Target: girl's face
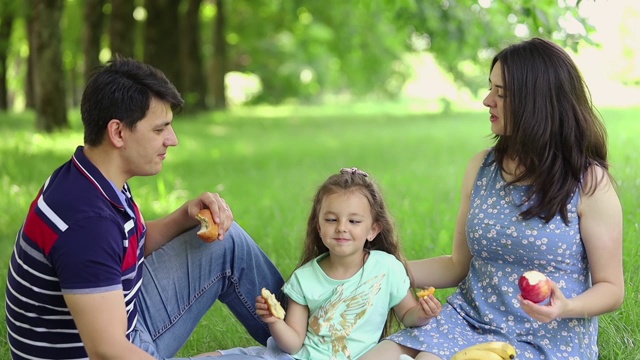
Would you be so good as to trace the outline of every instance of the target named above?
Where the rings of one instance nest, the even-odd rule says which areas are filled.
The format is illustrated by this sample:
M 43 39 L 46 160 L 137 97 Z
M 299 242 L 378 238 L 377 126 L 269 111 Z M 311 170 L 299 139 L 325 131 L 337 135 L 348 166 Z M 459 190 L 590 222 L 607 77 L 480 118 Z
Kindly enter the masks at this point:
M 501 65 L 499 60 L 494 66 L 489 77 L 490 87 L 489 93 L 483 101 L 484 105 L 489 108 L 490 112 L 491 131 L 496 135 L 505 135 L 504 116 L 504 106 L 505 90 L 504 90 Z
M 343 191 L 326 196 L 321 203 L 318 222 L 320 236 L 324 244 L 329 250 L 331 257 L 356 257 L 361 258 L 364 247 L 367 241 L 373 240 L 380 230 L 378 224 L 374 224 L 371 209 L 367 198 L 358 191 Z

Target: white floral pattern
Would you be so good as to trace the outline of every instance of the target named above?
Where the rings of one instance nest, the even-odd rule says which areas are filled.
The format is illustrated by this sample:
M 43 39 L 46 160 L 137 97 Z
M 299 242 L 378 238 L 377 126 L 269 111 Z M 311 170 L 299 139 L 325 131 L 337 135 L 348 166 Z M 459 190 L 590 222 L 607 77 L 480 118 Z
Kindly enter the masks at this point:
M 444 359 L 448 359 L 459 350 L 475 343 L 497 340 L 511 342 L 517 349 L 517 359 L 581 360 L 598 358 L 597 337 L 598 326 L 597 318 L 561 319 L 542 324 L 528 316 L 520 307 L 517 298 L 519 291 L 517 283 L 521 274 L 529 270 L 538 270 L 556 282 L 567 298 L 575 297 L 589 288 L 591 283 L 586 254 L 580 235 L 577 208 L 579 193 L 575 194 L 567 206 L 570 223 L 566 226 L 559 215 L 547 224 L 538 218 L 525 220 L 518 215 L 523 207 L 518 207 L 525 197 L 529 186 L 513 185 L 508 187 L 494 161 L 493 151 L 489 151 L 481 167 L 474 186 L 467 223 L 467 237 L 470 250 L 473 256 L 469 273 L 443 307 L 441 314 L 424 327 L 404 329 L 388 338 L 393 341 L 413 348 L 437 354 Z

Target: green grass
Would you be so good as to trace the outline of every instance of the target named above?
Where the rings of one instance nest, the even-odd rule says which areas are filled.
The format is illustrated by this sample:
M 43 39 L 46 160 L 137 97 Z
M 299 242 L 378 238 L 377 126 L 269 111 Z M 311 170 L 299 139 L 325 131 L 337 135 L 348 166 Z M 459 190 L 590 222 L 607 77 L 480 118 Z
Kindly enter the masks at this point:
M 192 117 L 178 115 L 174 124 L 181 144 L 170 150 L 163 171 L 159 176 L 133 179 L 131 183 L 137 200 L 147 219 L 157 218 L 204 191 L 219 191 L 232 207 L 236 219 L 258 242 L 287 277 L 297 262 L 302 244 L 306 219 L 316 187 L 329 175 L 344 167 L 357 166 L 368 172 L 381 185 L 390 209 L 396 220 L 407 257 L 412 259 L 449 253 L 458 205 L 460 183 L 467 162 L 473 154 L 490 144 L 487 112 L 438 115 L 377 111 L 352 111 L 348 108 L 285 109 L 255 108 L 224 114 L 209 114 Z M 638 244 L 640 211 L 640 161 L 636 136 L 640 133 L 639 109 L 606 109 L 602 111 L 609 131 L 612 172 L 617 179 L 625 218 L 624 245 L 627 292 L 624 305 L 619 311 L 601 317 L 600 347 L 603 359 L 640 359 L 640 295 L 637 275 L 640 271 L 640 248 Z M 6 259 L 0 266 L 3 278 L 16 233 L 36 192 L 51 171 L 69 158 L 76 145 L 82 143 L 82 134 L 77 115 L 72 115 L 72 130 L 45 136 L 33 133 L 33 115 L 5 115 L 0 116 L 0 184 L 5 194 L 0 200 L 0 257 Z M 254 343 L 224 306 L 215 306 L 205 318 L 180 354 L 184 355 Z M 0 324 L 0 359 L 8 358 L 5 326 Z M 438 296 L 442 300 L 452 291 L 443 289 Z

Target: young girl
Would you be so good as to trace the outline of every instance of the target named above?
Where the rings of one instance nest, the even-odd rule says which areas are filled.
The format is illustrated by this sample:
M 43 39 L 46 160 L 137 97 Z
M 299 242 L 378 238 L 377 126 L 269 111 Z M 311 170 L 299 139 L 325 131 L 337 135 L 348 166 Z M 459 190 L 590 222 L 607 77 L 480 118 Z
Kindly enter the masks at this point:
M 317 192 L 309 218 L 303 254 L 299 265 L 283 288 L 288 300 L 287 314 L 283 321 L 272 316 L 264 300 L 259 296 L 256 303 L 257 313 L 268 326 L 272 335 L 266 347 L 237 348 L 213 353 L 227 359 L 356 359 L 373 347 L 390 328 L 391 309 L 404 326 L 423 326 L 440 313 L 441 305 L 433 295 L 417 300 L 410 289 L 410 281 L 393 224 L 378 187 L 366 173 L 356 168 L 346 168 L 328 178 Z

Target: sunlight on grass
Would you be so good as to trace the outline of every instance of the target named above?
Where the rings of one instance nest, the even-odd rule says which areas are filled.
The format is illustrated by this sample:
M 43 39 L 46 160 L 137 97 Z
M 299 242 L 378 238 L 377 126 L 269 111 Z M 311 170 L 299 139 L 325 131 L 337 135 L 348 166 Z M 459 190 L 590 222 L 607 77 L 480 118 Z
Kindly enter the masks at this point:
M 135 198 L 148 221 L 158 217 L 205 191 L 220 192 L 231 206 L 236 220 L 253 236 L 287 278 L 296 266 L 304 238 L 306 219 L 316 187 L 329 175 L 344 167 L 357 166 L 368 172 L 380 185 L 399 230 L 405 252 L 409 259 L 449 253 L 455 224 L 462 176 L 467 162 L 472 155 L 491 144 L 486 112 L 442 114 L 353 114 L 325 116 L 295 114 L 290 117 L 252 117 L 245 114 L 204 114 L 192 117 L 180 114 L 174 123 L 180 142 L 178 147 L 170 149 L 161 175 L 130 180 Z M 619 183 L 619 194 L 624 208 L 625 270 L 627 277 L 627 295 L 622 310 L 602 317 L 600 342 L 604 359 L 636 359 L 640 353 L 635 339 L 640 339 L 639 284 L 634 274 L 639 273 L 640 245 L 635 241 L 640 235 L 640 173 L 636 135 L 640 132 L 639 109 L 602 109 L 608 127 L 612 170 Z M 5 239 L 0 248 L 0 256 L 8 257 L 17 231 L 35 194 L 51 171 L 68 159 L 82 138 L 77 129 L 43 138 L 19 127 L 33 125 L 33 118 L 24 118 L 15 125 L 0 125 L 7 135 L 0 143 L 0 184 L 6 191 L 0 202 L 4 213 L 0 220 L 0 236 Z M 215 306 L 188 343 L 182 355 L 229 347 L 255 344 L 224 306 Z M 454 290 L 442 289 L 437 295 L 442 302 Z M 0 358 L 8 358 L 6 344 L 0 342 Z M 6 264 L 0 270 L 6 273 Z
M 15 132 L 12 137 L 3 137 L 0 141 L 0 151 L 7 150 L 17 151 L 28 155 L 54 152 L 55 153 L 66 154 L 72 149 L 83 142 L 83 137 L 81 132 L 73 131 L 67 131 L 51 135 L 39 133 L 35 133 L 31 131 Z

